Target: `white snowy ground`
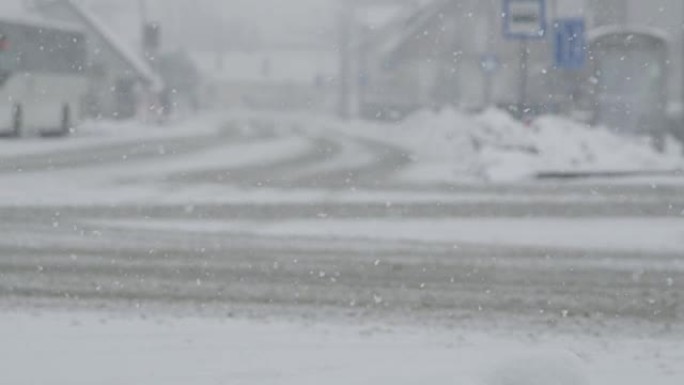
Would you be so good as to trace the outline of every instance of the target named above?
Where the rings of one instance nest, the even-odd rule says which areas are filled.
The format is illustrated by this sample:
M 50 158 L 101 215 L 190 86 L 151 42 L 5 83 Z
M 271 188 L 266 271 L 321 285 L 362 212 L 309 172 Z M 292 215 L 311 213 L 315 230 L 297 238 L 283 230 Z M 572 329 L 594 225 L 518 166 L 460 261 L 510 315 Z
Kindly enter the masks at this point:
M 676 171 L 684 169 L 682 145 L 669 137 L 664 152 L 657 152 L 648 139 L 618 135 L 603 127 L 591 127 L 554 116 L 541 117 L 528 125 L 514 119 L 506 113 L 498 110 L 490 110 L 478 115 L 464 114 L 448 108 L 439 112 L 423 111 L 416 113 L 397 126 L 369 127 L 361 124 L 353 128 L 356 134 L 382 139 L 410 149 L 414 163 L 404 174 L 404 178 L 413 181 L 457 180 L 469 177 L 499 182 L 522 180 L 544 173 L 615 173 Z
M 341 123 L 325 117 L 273 114 L 258 119 L 274 123 L 267 138 L 252 138 L 255 113 L 243 112 L 205 116 L 167 127 L 95 122 L 89 122 L 69 139 L 54 141 L 26 137 L 17 141 L 0 141 L 0 163 L 8 170 L 1 177 L 4 188 L 0 190 L 0 205 L 116 204 L 130 202 L 211 202 L 305 200 L 309 199 L 369 201 L 420 200 L 428 197 L 452 201 L 456 199 L 488 199 L 484 196 L 425 193 L 407 194 L 390 190 L 370 192 L 356 189 L 353 181 L 342 191 L 294 186 L 286 190 L 262 188 L 247 190 L 233 186 L 217 186 L 216 180 L 200 181 L 170 189 L 158 182 L 170 175 L 196 172 L 216 168 L 231 169 L 283 162 L 305 155 L 311 148 L 311 136 L 330 137 L 341 149 L 327 159 L 302 165 L 288 170 L 288 179 L 312 177 L 359 168 L 371 168 L 378 155 L 360 146 L 359 139 L 366 139 L 396 147 L 410 158 L 409 163 L 396 169 L 378 170 L 378 177 L 390 176 L 393 181 L 412 185 L 435 184 L 529 183 L 538 173 L 640 173 L 673 173 L 668 176 L 636 176 L 624 179 L 598 179 L 591 182 L 608 184 L 625 183 L 673 185 L 684 184 L 684 178 L 680 177 L 684 164 L 681 145 L 670 139 L 665 153 L 659 153 L 645 140 L 618 136 L 599 128 L 590 128 L 558 118 L 545 117 L 528 127 L 517 122 L 504 113 L 492 110 L 474 117 L 447 110 L 440 113 L 421 112 L 398 125 L 376 124 L 360 122 Z M 173 148 L 175 142 L 203 140 L 207 143 L 197 151 L 177 154 Z M 226 139 L 222 137 L 226 120 L 237 124 L 238 138 Z M 80 152 L 83 159 L 94 160 L 93 165 L 79 164 L 74 169 L 68 160 Z M 35 157 L 44 165 L 38 170 L 25 169 L 17 160 L 28 159 L 29 166 L 35 163 Z M 551 194 L 544 197 L 533 196 L 529 199 L 572 199 L 572 196 Z M 143 164 L 132 159 L 138 152 L 153 153 Z M 112 151 L 120 151 L 120 158 L 97 164 Z M 515 197 L 497 195 L 494 199 L 526 199 L 523 195 Z
M 684 254 L 684 224 L 677 216 L 684 208 L 681 194 L 659 196 L 656 186 L 682 186 L 681 178 L 671 177 L 593 181 L 600 186 L 614 187 L 624 183 L 629 193 L 585 194 L 572 189 L 540 188 L 528 179 L 536 173 L 550 171 L 667 171 L 680 169 L 683 161 L 674 143 L 664 155 L 654 152 L 649 145 L 547 117 L 529 129 L 494 111 L 474 118 L 446 111 L 441 115 L 420 114 L 399 127 L 361 123 L 342 124 L 318 117 L 273 116 L 266 136 L 254 131 L 248 115 L 207 117 L 168 127 L 90 124 L 73 137 L 59 142 L 34 139 L 0 142 L 0 209 L 54 209 L 58 218 L 62 207 L 107 209 L 119 205 L 185 207 L 189 213 L 200 204 L 315 205 L 381 204 L 386 206 L 428 204 L 473 207 L 499 205 L 504 208 L 571 205 L 613 206 L 620 204 L 657 209 L 655 214 L 631 217 L 623 215 L 520 218 L 497 212 L 471 218 L 383 217 L 362 219 L 328 218 L 325 212 L 313 218 L 232 219 L 72 218 L 78 226 L 157 232 L 240 234 L 328 241 L 357 239 L 444 242 L 513 247 L 537 247 L 569 250 Z M 209 318 L 180 319 L 158 314 L 144 319 L 126 313 L 116 314 L 40 311 L 30 307 L 0 311 L 0 384 L 346 384 L 350 383 L 391 384 L 580 385 L 586 376 L 590 384 L 684 384 L 684 345 L 678 335 L 627 337 L 628 332 L 605 335 L 552 335 L 532 326 L 520 329 L 520 335 L 503 330 L 490 331 L 440 328 L 345 325 L 339 319 L 311 324 L 301 320 L 221 320 Z M 386 151 L 371 152 L 358 137 L 402 148 L 413 160 L 389 183 L 369 190 L 355 184 L 325 185 L 326 176 L 368 172 L 370 176 L 383 175 L 393 170 L 373 163 Z M 54 219 L 54 229 L 31 231 L 33 224 L 3 222 L 8 247 L 29 238 L 31 246 L 50 248 L 52 244 L 78 245 L 82 233 L 69 233 Z M 624 271 L 660 270 L 679 274 L 684 268 L 679 260 L 657 258 L 662 266 L 635 259 L 617 259 L 587 260 L 581 266 L 597 270 Z M 329 140 L 331 156 L 318 159 L 311 147 L 312 136 Z M 475 191 L 422 188 L 436 182 L 473 184 Z M 245 127 L 233 138 L 220 131 L 222 123 L 235 118 Z M 490 190 L 479 185 L 488 180 L 510 181 L 513 192 Z M 238 184 L 240 176 L 249 179 L 252 173 L 262 175 L 253 186 Z M 258 185 L 273 178 L 283 178 L 289 187 Z M 322 186 L 301 181 L 322 176 Z M 224 184 L 224 168 L 234 172 Z M 643 187 L 657 191 L 653 194 L 638 193 Z M 509 374 L 523 379 L 502 382 Z M 570 269 L 579 262 L 567 257 Z M 671 286 L 679 283 L 669 279 L 665 283 Z M 199 173 L 198 179 L 182 179 Z
M 0 159 L 17 156 L 49 154 L 62 150 L 71 150 L 88 149 L 103 145 L 124 144 L 142 140 L 178 138 L 185 138 L 215 133 L 226 117 L 221 114 L 209 114 L 187 121 L 166 126 L 133 122 L 86 121 L 67 138 L 51 140 L 39 137 L 26 137 L 16 140 L 0 140 Z
M 671 143 L 668 153 L 659 154 L 647 143 L 631 138 L 622 138 L 599 129 L 589 128 L 557 118 L 543 118 L 532 127 L 527 127 L 496 110 L 477 116 L 468 116 L 447 110 L 437 114 L 421 112 L 398 126 L 354 122 L 345 124 L 321 117 L 282 115 L 267 116 L 274 125 L 267 130 L 274 136 L 255 137 L 251 113 L 207 116 L 168 127 L 143 126 L 134 124 L 89 123 L 71 139 L 56 142 L 34 139 L 0 143 L 0 159 L 10 163 L 21 157 L 45 156 L 48 163 L 60 158 L 59 151 L 92 152 L 92 160 L 98 160 L 104 149 L 149 142 L 155 156 L 138 161 L 125 156 L 108 163 L 13 171 L 1 175 L 0 206 L 81 206 L 131 204 L 202 204 L 379 203 L 389 205 L 404 203 L 511 204 L 615 203 L 658 204 L 652 196 L 622 198 L 580 194 L 561 190 L 509 193 L 480 192 L 408 191 L 392 189 L 359 189 L 352 183 L 349 188 L 329 189 L 294 185 L 287 188 L 238 186 L 211 179 L 170 185 L 164 181 L 169 176 L 222 168 L 231 170 L 284 162 L 307 153 L 312 135 L 333 139 L 342 149 L 329 159 L 302 164 L 287 170 L 289 180 L 357 167 L 372 166 L 373 154 L 361 148 L 354 138 L 369 138 L 403 148 L 413 160 L 395 179 L 415 186 L 442 176 L 441 183 L 468 181 L 476 186 L 496 174 L 502 179 L 523 178 L 515 184 L 524 186 L 533 173 L 547 171 L 654 171 L 675 170 L 684 164 L 680 146 Z M 676 218 L 623 218 L 469 218 L 446 219 L 418 218 L 350 220 L 319 218 L 304 220 L 277 220 L 269 223 L 242 221 L 158 221 L 142 218 L 127 220 L 100 220 L 95 224 L 116 228 L 210 232 L 238 232 L 252 235 L 350 238 L 367 237 L 373 239 L 481 243 L 506 246 L 561 247 L 572 249 L 676 252 L 684 249 L 684 223 Z M 167 140 L 189 140 L 207 135 L 207 143 L 197 151 L 177 155 L 167 148 Z M 684 184 L 684 178 L 644 178 L 630 179 L 634 185 Z M 221 128 L 227 120 L 237 122 L 237 138 L 221 139 Z M 610 185 L 627 182 L 609 179 L 593 183 Z M 680 202 L 670 202 L 675 209 Z
M 347 239 L 364 239 L 390 241 L 407 241 L 482 244 L 501 246 L 521 246 L 545 248 L 558 248 L 580 250 L 600 250 L 634 252 L 684 252 L 684 220 L 676 218 L 622 218 L 598 219 L 538 218 L 400 219 L 344 219 L 287 220 L 270 222 L 191 220 L 153 220 L 144 218 L 137 220 L 99 220 L 91 223 L 108 228 L 135 230 L 156 230 L 206 234 L 210 233 L 227 234 L 234 232 L 255 236 L 308 237 Z M 684 269 L 684 260 L 680 265 Z
M 344 325 L 340 323 L 312 323 L 266 320 L 236 320 L 205 318 L 131 317 L 93 313 L 34 312 L 30 314 L 4 312 L 0 318 L 0 379 L 3 384 L 22 385 L 44 384 L 79 385 L 162 384 L 166 385 L 209 384 L 253 385 L 359 384 L 568 385 L 602 384 L 635 385 L 651 384 L 678 385 L 684 381 L 684 344 L 664 338 L 601 338 L 521 333 L 517 335 L 472 330 L 393 327 L 382 325 Z

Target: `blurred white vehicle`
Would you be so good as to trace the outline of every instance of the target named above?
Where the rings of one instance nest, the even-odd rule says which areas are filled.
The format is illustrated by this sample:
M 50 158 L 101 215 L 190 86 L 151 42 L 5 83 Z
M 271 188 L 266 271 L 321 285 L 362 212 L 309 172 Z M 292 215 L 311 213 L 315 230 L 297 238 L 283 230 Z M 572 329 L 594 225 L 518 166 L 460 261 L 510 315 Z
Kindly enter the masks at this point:
M 0 133 L 6 136 L 35 135 L 63 135 L 68 133 L 78 120 L 84 95 L 87 89 L 86 66 L 86 39 L 84 34 L 74 27 L 23 18 L 10 18 L 0 17 Z

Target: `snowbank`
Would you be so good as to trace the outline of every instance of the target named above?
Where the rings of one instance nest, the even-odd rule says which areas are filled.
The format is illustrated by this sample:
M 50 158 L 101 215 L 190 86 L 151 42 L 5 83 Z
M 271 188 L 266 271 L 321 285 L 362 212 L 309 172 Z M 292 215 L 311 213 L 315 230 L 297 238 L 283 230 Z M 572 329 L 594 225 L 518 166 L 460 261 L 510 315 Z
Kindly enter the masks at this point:
M 415 165 L 422 172 L 431 166 L 448 168 L 447 174 L 455 178 L 475 177 L 498 181 L 505 180 L 517 180 L 550 173 L 620 173 L 674 171 L 684 169 L 684 158 L 681 145 L 673 139 L 667 139 L 663 153 L 656 150 L 649 139 L 617 135 L 604 128 L 589 127 L 560 117 L 550 116 L 541 117 L 529 125 L 523 124 L 504 112 L 492 109 L 478 115 L 469 115 L 448 109 L 439 112 L 425 111 L 418 112 L 397 126 L 375 130 L 383 139 L 406 148 L 413 154 Z

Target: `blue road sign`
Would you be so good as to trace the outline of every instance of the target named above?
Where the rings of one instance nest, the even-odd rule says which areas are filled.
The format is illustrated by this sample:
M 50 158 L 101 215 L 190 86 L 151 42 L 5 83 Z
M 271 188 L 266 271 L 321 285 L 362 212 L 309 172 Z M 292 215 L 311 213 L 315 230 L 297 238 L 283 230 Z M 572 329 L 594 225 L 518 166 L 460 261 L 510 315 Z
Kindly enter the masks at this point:
M 503 0 L 503 25 L 504 36 L 509 39 L 525 40 L 532 39 L 540 39 L 544 37 L 546 32 L 546 0 Z
M 493 53 L 486 53 L 480 56 L 480 62 L 481 68 L 485 73 L 490 74 L 495 73 L 499 69 L 500 65 L 500 61 L 497 55 Z
M 586 24 L 584 19 L 580 18 L 574 18 L 570 19 L 559 19 L 554 23 L 555 31 L 555 50 L 554 48 L 555 63 L 558 68 L 578 70 L 585 66 L 586 58 Z

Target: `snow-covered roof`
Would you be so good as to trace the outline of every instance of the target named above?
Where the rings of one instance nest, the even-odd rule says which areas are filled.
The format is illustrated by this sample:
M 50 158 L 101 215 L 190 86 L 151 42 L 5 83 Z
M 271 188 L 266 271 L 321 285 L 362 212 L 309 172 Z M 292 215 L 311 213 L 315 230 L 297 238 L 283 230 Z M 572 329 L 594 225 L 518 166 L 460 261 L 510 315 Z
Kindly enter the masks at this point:
M 54 0 L 38 3 L 36 6 L 39 12 L 42 10 L 46 12 L 53 7 L 62 7 L 79 19 L 83 26 L 99 37 L 104 43 L 108 45 L 112 52 L 125 62 L 139 78 L 153 88 L 159 90 L 163 87 L 163 81 L 156 73 L 143 57 L 122 40 L 119 36 L 110 29 L 108 25 L 86 7 L 72 0 Z
M 406 42 L 410 40 L 420 33 L 436 17 L 443 12 L 445 8 L 453 4 L 452 0 L 432 0 L 422 2 L 415 8 L 407 10 L 405 14 L 398 15 L 395 20 L 389 23 L 384 27 L 385 32 L 382 36 L 382 40 L 376 46 L 381 53 L 387 54 L 396 50 Z
M 403 13 L 406 7 L 397 4 L 393 5 L 373 5 L 364 7 L 356 13 L 356 21 L 363 26 L 373 30 L 381 29 L 399 18 Z
M 591 41 L 610 35 L 617 34 L 635 34 L 652 36 L 664 41 L 668 42 L 672 39 L 665 31 L 659 28 L 651 27 L 640 25 L 610 25 L 606 26 L 602 26 L 589 31 L 588 38 Z
M 84 7 L 71 1 L 64 1 L 69 4 L 78 15 L 82 18 L 85 23 L 97 33 L 117 53 L 146 81 L 154 88 L 159 89 L 163 88 L 163 82 L 160 78 L 142 56 L 138 54 L 129 46 L 124 42 L 101 20 L 95 15 Z
M 16 13 L 6 13 L 0 14 L 0 21 L 32 26 L 40 28 L 66 30 L 76 32 L 83 32 L 83 29 L 74 24 L 50 20 L 33 14 L 23 13 L 18 12 Z
M 229 82 L 269 83 L 278 84 L 288 83 L 299 84 L 312 84 L 318 77 L 329 78 L 337 76 L 338 66 L 337 54 L 332 51 L 265 51 L 245 52 L 225 52 L 220 60 L 218 52 L 199 52 L 191 53 L 191 58 L 203 76 L 214 81 Z M 224 62 L 222 67 L 216 64 L 220 61 Z
M 71 30 L 75 32 L 82 32 L 82 29 L 73 24 L 60 21 L 51 20 L 31 12 L 27 11 L 23 1 L 17 0 L 0 0 L 0 20 L 5 22 L 42 27 L 47 29 L 52 28 L 66 30 Z

